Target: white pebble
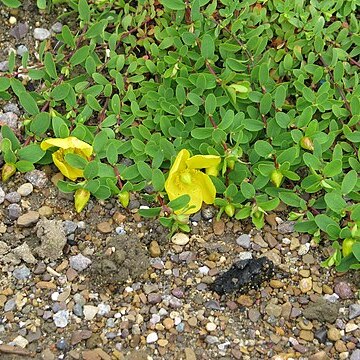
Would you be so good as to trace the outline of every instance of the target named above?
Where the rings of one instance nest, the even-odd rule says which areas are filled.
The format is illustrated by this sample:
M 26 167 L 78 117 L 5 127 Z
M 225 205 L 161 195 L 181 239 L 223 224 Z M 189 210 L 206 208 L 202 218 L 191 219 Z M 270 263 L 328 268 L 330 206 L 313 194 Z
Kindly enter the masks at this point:
M 189 236 L 183 233 L 178 233 L 174 235 L 171 240 L 172 242 L 173 243 L 177 245 L 182 246 L 186 245 L 189 241 Z
M 158 336 L 156 332 L 151 332 L 153 333 L 148 334 L 146 338 L 146 341 L 148 344 L 156 342 L 158 340 Z
M 53 301 L 57 301 L 59 296 L 59 292 L 55 292 L 51 294 L 51 298 Z
M 67 326 L 68 324 L 69 316 L 69 312 L 66 310 L 61 310 L 59 311 L 53 315 L 53 319 L 56 327 L 63 328 Z
M 33 35 L 36 40 L 38 40 L 42 41 L 50 37 L 51 35 L 50 31 L 46 29 L 42 28 L 35 28 L 34 31 Z
M 30 183 L 24 183 L 26 184 L 22 184 L 17 190 L 17 193 L 24 197 L 30 195 L 33 191 L 33 185 Z
M 12 15 L 9 19 L 9 24 L 13 25 L 17 23 L 17 19 L 13 16 Z
M 87 320 L 91 320 L 95 317 L 98 312 L 98 307 L 91 305 L 84 305 L 83 311 L 84 315 L 84 318 Z
M 13 345 L 20 346 L 18 347 L 24 348 L 29 344 L 28 340 L 20 335 L 16 337 L 11 343 Z
M 215 330 L 216 328 L 216 324 L 215 324 L 211 322 L 210 322 L 206 324 L 206 330 L 210 332 Z

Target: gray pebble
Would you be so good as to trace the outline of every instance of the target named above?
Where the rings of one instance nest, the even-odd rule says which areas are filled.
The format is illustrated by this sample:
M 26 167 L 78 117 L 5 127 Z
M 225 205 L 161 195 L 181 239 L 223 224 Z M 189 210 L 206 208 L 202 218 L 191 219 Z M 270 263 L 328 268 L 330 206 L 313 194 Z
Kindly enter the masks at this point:
M 31 183 L 35 188 L 44 188 L 48 181 L 46 174 L 42 171 L 38 170 L 35 169 L 25 174 L 25 179 Z
M 98 304 L 98 312 L 97 314 L 101 316 L 107 315 L 110 311 L 111 309 L 110 305 L 102 303 Z
M 23 57 L 25 54 L 26 53 L 28 52 L 28 48 L 24 45 L 19 45 L 17 48 L 17 52 L 16 50 L 17 55 L 20 55 L 18 56 Z
M 33 34 L 34 38 L 37 40 L 43 41 L 51 36 L 51 34 L 48 29 L 42 28 L 35 28 Z
M 73 234 L 76 230 L 78 226 L 77 223 L 74 222 L 69 220 L 65 220 L 63 223 L 63 227 L 65 231 L 65 234 L 68 235 Z
M 0 72 L 7 72 L 9 69 L 8 65 L 8 61 L 1 61 L 0 64 Z
M 73 308 L 73 312 L 76 316 L 81 317 L 83 317 L 83 306 L 81 304 L 77 303 L 76 303 Z
M 67 326 L 68 325 L 69 315 L 68 311 L 66 310 L 61 310 L 57 312 L 57 313 L 53 315 L 53 319 L 56 327 L 63 328 Z
M 323 327 L 315 331 L 314 336 L 319 342 L 325 344 L 327 340 L 327 328 L 325 327 Z
M 138 209 L 140 206 L 140 202 L 137 200 L 130 200 L 128 207 L 129 210 Z
M 149 303 L 152 304 L 156 304 L 161 302 L 162 301 L 162 297 L 161 294 L 157 293 L 151 293 L 149 294 L 148 294 L 147 298 Z
M 82 271 L 86 269 L 92 262 L 90 259 L 81 254 L 79 254 L 75 256 L 71 256 L 69 260 L 70 264 L 70 265 L 74 270 L 78 271 Z
M 252 253 L 250 252 L 242 252 L 238 254 L 236 260 L 238 261 L 243 260 L 252 259 Z
M 350 360 L 360 360 L 360 349 L 355 349 L 352 353 L 350 357 Z
M 207 207 L 206 207 L 201 210 L 201 214 L 203 218 L 203 219 L 208 220 L 212 219 L 215 215 L 216 211 L 214 207 L 209 206 Z
M 192 215 L 191 214 L 190 220 L 194 222 L 199 222 L 201 219 L 201 211 L 198 211 L 198 212 Z
M 20 205 L 16 204 L 11 204 L 7 207 L 8 213 L 8 215 L 11 220 L 15 220 L 19 218 L 21 215 L 22 211 Z
M 10 299 L 5 303 L 4 307 L 4 311 L 6 312 L 11 311 L 15 308 L 16 304 L 14 299 L 12 299 L 14 298 Z
M 5 198 L 5 194 L 4 190 L 0 187 L 0 204 L 2 204 L 4 202 Z
M 56 348 L 59 350 L 63 351 L 68 349 L 69 348 L 69 344 L 67 342 L 64 338 L 61 338 L 56 344 Z
M 238 245 L 246 249 L 249 249 L 251 244 L 251 240 L 249 235 L 247 234 L 241 234 L 236 240 L 237 245 Z
M 62 31 L 62 29 L 63 25 L 59 22 L 57 22 L 53 24 L 51 28 L 51 30 L 55 33 L 61 33 Z
M 22 267 L 16 268 L 13 272 L 13 276 L 18 280 L 23 280 L 29 277 L 30 275 L 30 270 L 29 268 L 25 266 L 20 266 Z
M 356 318 L 360 316 L 360 304 L 351 304 L 349 307 L 349 318 L 350 320 Z
M 279 233 L 283 234 L 290 233 L 294 232 L 294 227 L 296 223 L 295 221 L 284 221 L 284 222 L 278 225 L 278 229 L 277 229 Z
M 220 310 L 221 308 L 219 302 L 214 300 L 210 300 L 204 303 L 205 307 L 205 308 L 215 310 Z
M 208 335 L 207 337 L 206 335 L 205 342 L 209 344 L 214 344 L 219 343 L 219 341 L 218 337 L 210 335 Z
M 106 327 L 113 328 L 115 327 L 115 320 L 114 318 L 110 318 L 106 320 Z
M 75 301 L 75 303 L 82 305 L 81 306 L 85 305 L 86 301 L 82 295 L 78 293 L 77 293 L 73 296 L 73 300 Z
M 6 125 L 15 130 L 18 126 L 18 115 L 12 112 L 5 112 L 7 113 L 0 114 L 0 122 Z
M 33 185 L 30 183 L 24 183 L 17 189 L 17 193 L 19 193 L 19 195 L 25 197 L 29 195 L 33 192 Z
M 6 200 L 11 203 L 16 203 L 20 202 L 21 198 L 20 194 L 17 192 L 11 192 L 7 194 L 6 193 L 5 200 Z
M 6 112 L 12 112 L 16 114 L 16 115 L 20 115 L 20 111 L 18 105 L 14 103 L 7 103 L 7 104 L 3 106 L 3 111 Z

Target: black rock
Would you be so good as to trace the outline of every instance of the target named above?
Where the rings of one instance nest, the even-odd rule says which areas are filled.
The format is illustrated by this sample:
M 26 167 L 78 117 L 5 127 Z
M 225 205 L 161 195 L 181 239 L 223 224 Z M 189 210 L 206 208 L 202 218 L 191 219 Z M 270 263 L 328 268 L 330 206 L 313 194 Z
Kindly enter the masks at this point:
M 315 332 L 314 337 L 321 343 L 326 343 L 327 339 L 327 329 L 326 327 L 322 327 Z
M 245 293 L 252 289 L 258 289 L 263 282 L 267 281 L 273 277 L 275 273 L 275 268 L 272 261 L 265 257 L 262 257 L 258 259 L 246 259 L 234 263 L 230 269 L 224 273 L 219 275 L 215 281 L 210 285 L 210 289 L 220 294 L 233 293 L 231 292 Z

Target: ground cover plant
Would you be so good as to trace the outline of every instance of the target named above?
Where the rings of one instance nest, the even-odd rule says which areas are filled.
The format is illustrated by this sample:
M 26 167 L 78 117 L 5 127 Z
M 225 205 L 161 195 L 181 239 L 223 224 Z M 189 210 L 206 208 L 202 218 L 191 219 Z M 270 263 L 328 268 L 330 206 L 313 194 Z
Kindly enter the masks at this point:
M 9 72 L 0 74 L 0 99 L 17 98 L 25 111 L 22 128 L 13 130 L 4 124 L 1 129 L 2 138 L 1 148 L 5 163 L 1 174 L 4 182 L 17 171 L 26 172 L 37 166 L 54 163 L 68 180 L 57 182 L 61 192 L 74 192 L 76 211 L 81 211 L 91 195 L 101 200 L 115 195 L 126 208 L 131 191 L 146 198 L 152 207 L 140 210 L 141 216 L 159 216 L 161 223 L 173 231 L 189 231 L 189 215 L 197 210 L 199 202 L 185 186 L 205 189 L 201 199 L 216 206 L 221 214 L 240 219 L 250 218 L 259 230 L 264 224 L 264 215 L 284 202 L 288 207 L 290 220 L 297 221 L 296 231 L 310 233 L 316 241 L 333 240 L 334 254 L 322 264 L 335 267 L 340 271 L 360 268 L 360 154 L 360 92 L 358 71 L 360 47 L 359 20 L 355 12 L 359 1 L 277 1 L 145 0 L 137 1 L 66 1 L 69 16 L 77 17 L 77 27 L 63 26 L 61 34 L 40 44 L 38 58 L 22 57 L 21 64 L 13 52 L 9 57 Z M 201 160 L 196 166 L 183 161 L 180 167 L 173 165 L 183 153 Z M 39 1 L 39 8 L 51 10 L 55 3 Z M 169 177 L 169 173 L 186 169 L 186 176 Z M 21 6 L 17 1 L 2 0 L 6 6 Z M 217 160 L 209 166 L 200 163 L 208 157 Z M 177 199 L 173 194 L 178 186 L 183 186 Z

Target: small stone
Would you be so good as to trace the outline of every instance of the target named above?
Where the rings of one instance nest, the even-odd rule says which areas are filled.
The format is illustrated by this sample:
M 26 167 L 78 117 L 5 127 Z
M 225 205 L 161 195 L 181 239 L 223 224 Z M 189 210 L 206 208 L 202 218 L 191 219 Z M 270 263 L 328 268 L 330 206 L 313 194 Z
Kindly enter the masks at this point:
M 312 331 L 306 330 L 301 330 L 299 335 L 301 339 L 305 340 L 306 341 L 313 341 L 314 337 L 314 335 Z
M 304 244 L 301 244 L 298 250 L 298 254 L 299 256 L 303 256 L 303 255 L 307 254 L 310 248 L 310 244 L 308 243 Z
M 110 233 L 114 230 L 113 229 L 109 222 L 105 222 L 107 221 L 103 222 L 102 222 L 98 224 L 97 225 L 97 230 L 100 232 L 105 234 Z
M 8 61 L 1 61 L 0 64 L 0 72 L 7 72 L 9 69 L 8 65 Z
M 22 210 L 19 204 L 10 204 L 7 208 L 8 213 L 8 217 L 12 220 L 16 220 L 17 219 L 21 216 Z
M 317 340 L 321 343 L 325 344 L 327 340 L 327 330 L 324 326 L 316 331 L 314 335 Z
M 45 172 L 38 170 L 35 169 L 25 174 L 25 179 L 31 183 L 35 188 L 41 189 L 45 187 L 48 181 L 47 177 L 45 173 Z
M 350 360 L 360 360 L 360 349 L 355 349 L 352 353 L 350 357 Z
M 157 342 L 159 346 L 164 347 L 168 345 L 168 340 L 164 339 L 159 339 Z
M 21 201 L 21 197 L 19 193 L 15 192 L 11 192 L 9 193 L 5 196 L 5 200 L 6 200 L 11 203 L 17 203 Z
M 45 205 L 45 206 L 40 207 L 38 210 L 40 217 L 44 217 L 47 218 L 52 216 L 53 214 L 53 209 L 50 207 Z
M 53 320 L 56 327 L 63 328 L 67 326 L 68 324 L 69 316 L 69 312 L 66 310 L 61 310 L 59 311 L 53 315 Z
M 345 344 L 342 340 L 337 340 L 335 343 L 335 347 L 336 351 L 340 353 L 344 353 L 348 350 Z M 349 358 L 347 357 L 347 356 L 343 358 L 345 359 Z
M 187 244 L 190 241 L 189 236 L 183 233 L 176 233 L 171 239 L 172 243 L 177 244 L 175 245 L 183 246 Z
M 294 233 L 294 227 L 296 223 L 295 221 L 285 221 L 279 224 L 277 229 L 280 234 Z
M 151 332 L 151 333 L 147 335 L 146 340 L 146 341 L 148 344 L 156 342 L 158 340 L 158 336 L 156 332 Z
M 13 276 L 18 280 L 24 280 L 29 277 L 31 273 L 29 267 L 28 269 L 25 265 L 15 269 L 13 272 Z
M 268 245 L 264 240 L 260 234 L 256 234 L 253 239 L 254 243 L 258 245 L 263 248 L 267 248 L 268 246 Z
M 35 28 L 33 34 L 34 38 L 37 40 L 41 41 L 45 40 L 51 36 L 51 35 L 50 31 L 44 28 Z
M 84 305 L 83 310 L 84 316 L 86 321 L 87 320 L 91 320 L 95 317 L 98 312 L 98 307 L 91 305 Z
M 4 255 L 10 251 L 10 247 L 5 243 L 6 242 L 0 241 L 0 256 Z
M 206 206 L 208 207 L 203 207 L 201 211 L 201 216 L 202 214 L 203 219 L 208 220 L 212 219 L 215 215 L 216 214 L 216 210 L 215 208 L 211 206 Z
M 269 303 L 265 308 L 265 310 L 269 317 L 270 316 L 279 317 L 281 316 L 282 308 L 280 305 L 272 304 L 274 303 Z
M 259 319 L 261 314 L 260 313 L 257 309 L 249 309 L 248 314 L 249 319 L 254 323 L 256 323 Z
M 314 319 L 321 322 L 325 322 L 334 323 L 337 318 L 339 309 L 339 305 L 335 303 L 332 303 L 320 297 L 315 303 L 309 303 L 307 307 L 304 309 L 303 313 L 304 317 L 310 320 Z
M 3 107 L 3 111 L 6 112 L 12 112 L 16 114 L 16 115 L 20 115 L 20 111 L 18 105 L 14 103 L 10 103 L 12 102 L 5 104 Z
M 174 320 L 170 318 L 165 318 L 163 321 L 163 323 L 164 327 L 168 330 L 174 327 Z
M 157 293 L 151 293 L 147 295 L 148 302 L 151 304 L 156 304 L 161 302 L 162 301 L 162 297 L 161 294 Z
M 17 189 L 17 193 L 18 193 L 23 197 L 25 197 L 29 195 L 33 192 L 33 185 L 30 183 L 24 183 Z
M 63 338 L 61 338 L 61 339 L 57 341 L 56 346 L 57 349 L 61 351 L 68 350 L 69 346 L 69 345 L 65 339 Z
M 249 249 L 251 244 L 251 240 L 249 235 L 247 234 L 241 234 L 236 240 L 237 245 L 238 245 L 245 249 Z
M 197 360 L 196 355 L 193 349 L 187 347 L 187 348 L 184 349 L 185 359 L 186 360 Z
M 97 305 L 98 309 L 98 315 L 102 316 L 106 315 L 110 312 L 111 308 L 110 305 L 102 303 L 101 303 Z
M 13 345 L 18 346 L 22 348 L 25 348 L 28 344 L 29 343 L 27 339 L 20 335 L 16 337 L 11 343 Z
M 306 293 L 310 291 L 312 288 L 312 279 L 310 276 L 309 278 L 305 278 L 301 279 L 299 283 L 299 287 L 302 293 Z
M 334 290 L 337 295 L 342 299 L 350 299 L 354 297 L 353 293 L 349 284 L 346 282 L 340 281 L 342 282 L 337 283 L 335 286 Z
M 205 342 L 209 344 L 214 344 L 219 343 L 219 338 L 217 336 L 207 335 L 205 339 Z
M 215 330 L 216 328 L 216 324 L 212 323 L 213 322 L 208 322 L 206 325 L 206 330 L 210 332 Z
M 340 339 L 341 339 L 341 335 L 339 330 L 338 329 L 334 327 L 330 327 L 327 332 L 327 336 L 330 341 L 336 341 Z
M 62 31 L 62 29 L 63 25 L 59 22 L 54 23 L 51 27 L 51 30 L 55 33 L 61 33 Z
M 72 256 L 70 257 L 69 261 L 71 268 L 79 272 L 85 270 L 92 262 L 90 259 L 81 254 L 77 254 L 79 255 Z
M 22 215 L 17 219 L 17 225 L 21 227 L 28 227 L 33 225 L 37 223 L 39 219 L 39 213 L 36 211 L 29 211 L 29 212 Z
M 65 229 L 65 234 L 68 235 L 75 233 L 75 232 L 78 227 L 77 223 L 74 222 L 69 220 L 65 220 L 63 223 L 64 231 Z
M 312 355 L 307 359 L 309 360 L 329 360 L 329 357 L 328 357 L 326 352 L 322 350 L 323 351 L 320 351 Z
M 267 232 L 264 235 L 264 240 L 269 244 L 270 248 L 273 248 L 277 246 L 278 242 L 276 239 L 271 233 Z
M 5 198 L 5 194 L 4 190 L 0 187 L 0 204 L 2 204 L 4 202 Z
M 28 54 L 28 48 L 24 45 L 20 45 L 17 47 L 16 54 L 21 57 L 23 57 L 27 52 Z
M 224 233 L 225 229 L 225 224 L 223 220 L 215 220 L 213 223 L 213 231 L 215 235 L 220 236 Z
M 280 280 L 279 280 L 274 279 L 270 280 L 270 283 L 269 283 L 271 287 L 275 289 L 279 289 L 285 286 L 284 285 Z
M 237 303 L 241 305 L 246 307 L 250 307 L 252 306 L 254 302 L 252 298 L 250 296 L 246 295 L 241 295 L 236 299 Z
M 13 252 L 15 255 L 17 257 L 27 263 L 33 264 L 36 263 L 36 260 L 32 253 L 30 248 L 28 244 L 25 241 L 23 244 L 17 247 L 13 250 Z
M 360 304 L 351 304 L 349 307 L 349 318 L 350 320 L 356 318 L 360 316 Z
M 160 257 L 161 253 L 160 247 L 157 241 L 153 240 L 150 244 L 149 249 L 150 256 L 154 258 L 159 257 Z
M 72 334 L 70 342 L 71 342 L 71 345 L 75 345 L 79 343 L 83 340 L 89 339 L 92 335 L 92 332 L 89 330 L 77 330 L 72 333 Z
M 4 310 L 5 312 L 12 311 L 15 307 L 16 306 L 15 299 L 11 298 L 13 299 L 10 299 L 6 302 L 4 306 Z

